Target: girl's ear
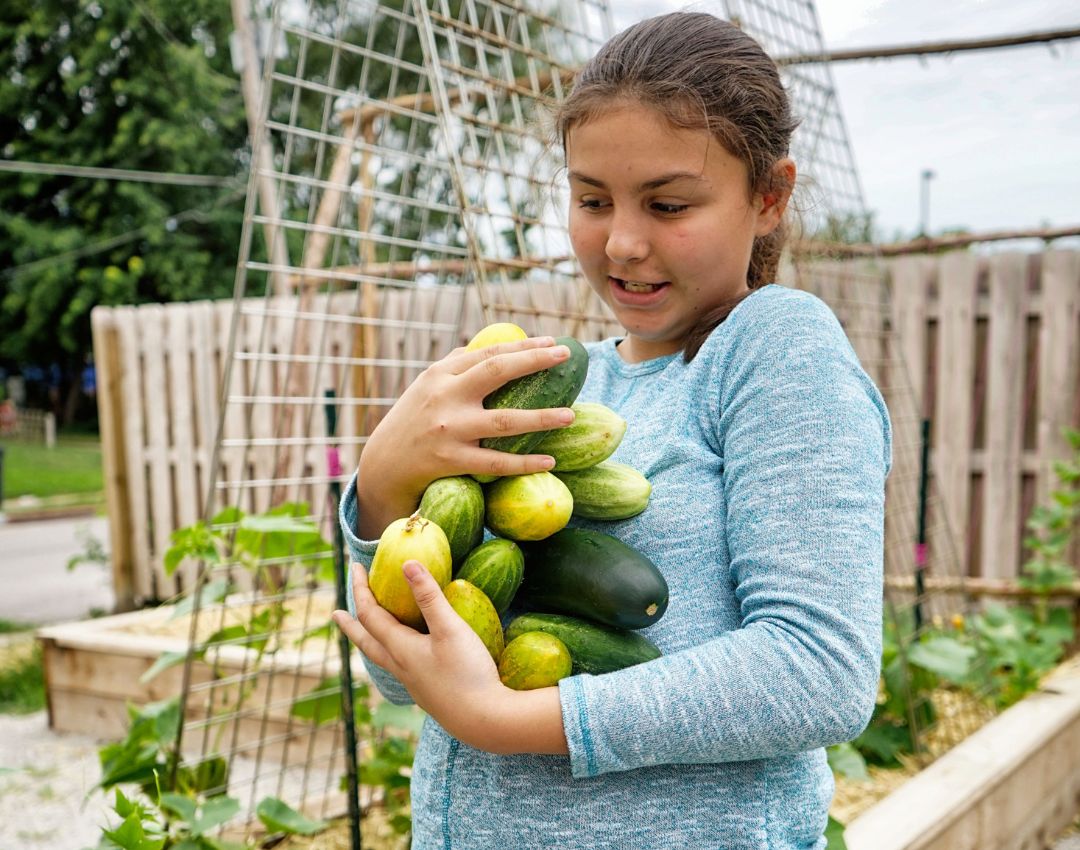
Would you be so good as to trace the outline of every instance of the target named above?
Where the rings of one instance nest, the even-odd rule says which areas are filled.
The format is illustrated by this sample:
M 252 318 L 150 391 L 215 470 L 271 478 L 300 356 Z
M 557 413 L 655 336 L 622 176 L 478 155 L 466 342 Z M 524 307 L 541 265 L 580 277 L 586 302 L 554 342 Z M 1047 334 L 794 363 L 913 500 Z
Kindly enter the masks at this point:
M 755 229 L 755 235 L 761 237 L 769 234 L 779 225 L 794 188 L 796 177 L 796 167 L 793 159 L 785 157 L 774 164 L 769 182 L 769 188 L 764 192 L 756 196 L 757 223 Z

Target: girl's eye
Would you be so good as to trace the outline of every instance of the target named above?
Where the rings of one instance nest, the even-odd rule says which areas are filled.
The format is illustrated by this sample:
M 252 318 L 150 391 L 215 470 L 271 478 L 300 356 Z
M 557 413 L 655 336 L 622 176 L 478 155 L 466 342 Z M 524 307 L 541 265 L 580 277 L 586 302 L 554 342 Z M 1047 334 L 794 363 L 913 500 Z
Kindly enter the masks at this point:
M 688 205 L 682 204 L 674 204 L 658 202 L 654 202 L 652 205 L 653 209 L 664 214 L 676 214 L 681 213 L 688 209 Z
M 597 199 L 582 199 L 579 203 L 579 208 L 594 210 L 602 208 L 602 202 Z

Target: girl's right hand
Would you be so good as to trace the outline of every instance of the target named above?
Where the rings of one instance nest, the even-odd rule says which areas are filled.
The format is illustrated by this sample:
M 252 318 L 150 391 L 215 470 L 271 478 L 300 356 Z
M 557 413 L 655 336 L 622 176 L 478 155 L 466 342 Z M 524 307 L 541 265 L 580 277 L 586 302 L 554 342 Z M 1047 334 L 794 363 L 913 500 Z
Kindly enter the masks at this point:
M 500 386 L 516 378 L 557 365 L 569 357 L 569 349 L 555 345 L 552 337 L 538 337 L 497 345 L 469 352 L 460 347 L 427 368 L 405 391 L 370 436 L 362 452 L 359 467 L 359 535 L 366 539 L 376 539 L 391 521 L 414 512 L 427 485 L 441 477 L 474 473 L 504 475 L 527 474 L 552 468 L 554 460 L 546 455 L 517 455 L 479 447 L 483 437 L 503 436 L 564 427 L 574 420 L 570 408 L 486 410 L 482 400 Z

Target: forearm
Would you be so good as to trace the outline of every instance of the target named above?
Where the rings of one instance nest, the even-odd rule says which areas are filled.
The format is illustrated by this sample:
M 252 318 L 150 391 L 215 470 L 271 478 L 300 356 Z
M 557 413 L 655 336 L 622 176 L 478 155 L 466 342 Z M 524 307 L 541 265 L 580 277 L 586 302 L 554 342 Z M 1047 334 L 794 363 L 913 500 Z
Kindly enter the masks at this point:
M 507 689 L 503 699 L 497 701 L 462 732 L 461 741 L 476 748 L 503 755 L 518 754 L 537 754 L 566 755 L 569 751 L 563 726 L 558 687 L 547 687 L 528 691 L 514 691 Z
M 574 776 L 588 776 L 661 764 L 692 764 L 769 758 L 813 749 L 853 738 L 865 725 L 873 708 L 877 682 L 876 652 L 868 645 L 853 658 L 850 649 L 838 644 L 801 644 L 800 639 L 777 627 L 762 625 L 734 631 L 707 643 L 625 671 L 595 677 L 581 676 L 566 680 L 561 687 Z
M 362 459 L 357 473 L 359 481 L 364 483 L 357 490 L 357 518 L 354 532 L 363 539 L 377 540 L 388 525 L 397 519 L 411 515 L 418 507 L 423 491 L 415 492 L 409 489 L 396 488 L 391 480 L 380 474 L 377 470 L 365 469 Z M 385 482 L 385 486 L 376 486 L 370 482 Z

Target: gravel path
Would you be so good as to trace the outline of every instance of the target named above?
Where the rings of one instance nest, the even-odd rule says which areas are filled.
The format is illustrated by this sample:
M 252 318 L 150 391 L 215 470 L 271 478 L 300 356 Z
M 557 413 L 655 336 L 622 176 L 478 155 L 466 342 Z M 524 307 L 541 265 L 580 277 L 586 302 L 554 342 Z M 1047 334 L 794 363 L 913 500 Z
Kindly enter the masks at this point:
M 77 850 L 96 846 L 108 807 L 105 795 L 100 791 L 90 791 L 101 776 L 97 753 L 98 741 L 86 735 L 60 734 L 48 731 L 46 711 L 27 715 L 0 715 L 0 850 Z

